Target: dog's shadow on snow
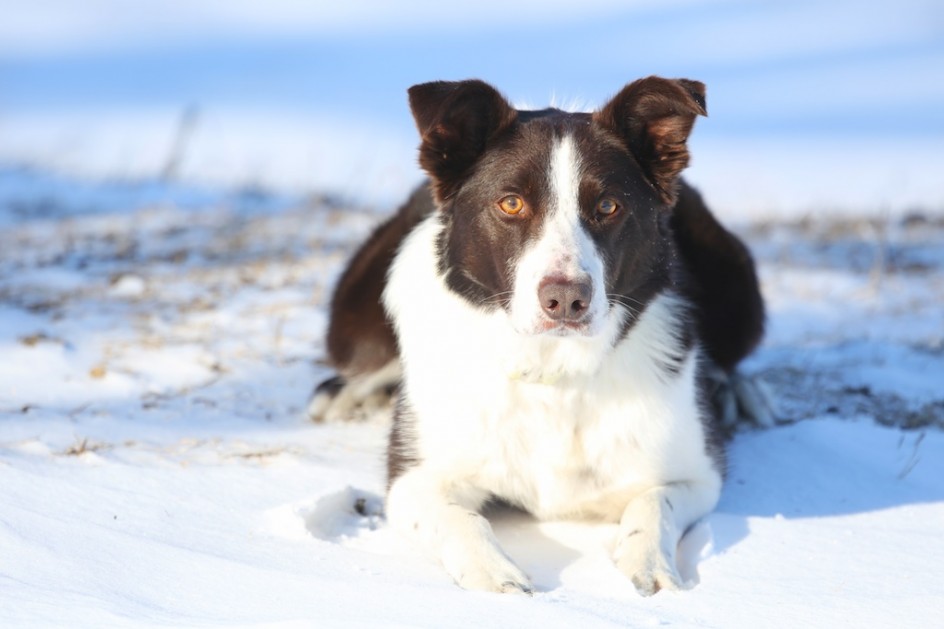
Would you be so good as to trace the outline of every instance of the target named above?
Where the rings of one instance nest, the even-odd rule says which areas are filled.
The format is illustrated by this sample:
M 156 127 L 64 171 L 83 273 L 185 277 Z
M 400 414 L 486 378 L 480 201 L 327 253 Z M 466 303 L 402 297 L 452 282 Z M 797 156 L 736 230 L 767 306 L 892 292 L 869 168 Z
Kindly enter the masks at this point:
M 544 525 L 528 514 L 512 507 L 501 505 L 489 508 L 485 512 L 502 547 L 529 576 L 539 592 L 556 589 L 562 585 L 561 577 L 564 571 L 581 557 L 581 552 L 577 549 L 549 536 L 544 529 Z
M 487 513 L 502 546 L 529 575 L 539 591 L 549 591 L 563 586 L 568 569 L 574 566 L 575 576 L 570 585 L 582 588 L 586 586 L 587 575 L 596 575 L 607 582 L 616 595 L 634 592 L 627 576 L 619 572 L 612 558 L 619 525 L 576 521 L 540 522 L 528 514 L 511 508 L 501 507 L 495 512 Z M 700 522 L 687 531 L 679 545 L 677 556 L 679 572 L 684 581 L 694 584 L 699 583 L 698 563 L 712 543 L 712 531 L 707 524 Z
M 318 539 L 343 546 L 384 553 L 396 535 L 387 527 L 383 511 L 383 498 L 376 494 L 355 488 L 348 488 L 322 496 L 312 506 L 296 509 L 296 516 L 302 518 L 307 533 Z M 530 576 L 539 590 L 550 590 L 561 586 L 560 574 L 581 555 L 578 551 L 546 535 L 541 529 L 542 525 L 529 515 L 509 507 L 498 506 L 489 508 L 485 512 L 503 548 Z
M 786 427 L 739 435 L 729 447 L 729 473 L 722 498 L 715 512 L 691 528 L 681 541 L 677 557 L 681 576 L 687 581 L 698 583 L 698 562 L 708 554 L 723 552 L 749 535 L 750 518 L 822 518 L 882 510 L 910 504 L 944 501 L 944 462 L 935 457 L 922 458 L 922 441 L 944 439 L 940 434 L 901 431 L 879 428 L 868 422 L 810 421 Z M 502 505 L 485 511 L 503 548 L 531 577 L 539 591 L 555 590 L 565 584 L 570 568 L 581 575 L 573 580 L 578 584 L 589 574 L 597 574 L 612 584 L 623 584 L 611 557 L 618 525 L 575 522 L 540 522 L 525 513 Z M 397 535 L 385 525 L 382 496 L 358 489 L 348 488 L 319 498 L 312 506 L 295 510 L 295 517 L 301 517 L 307 533 L 315 538 L 364 551 L 388 554 L 402 546 Z
M 714 551 L 721 552 L 736 544 L 749 534 L 749 518 L 781 518 L 786 519 L 835 517 L 884 510 L 910 504 L 932 503 L 944 500 L 944 462 L 937 457 L 922 456 L 924 440 L 939 440 L 943 437 L 934 431 L 904 431 L 877 426 L 870 421 L 808 420 L 790 426 L 738 435 L 729 447 L 729 471 L 720 503 L 709 519 L 712 530 Z
M 619 573 L 611 558 L 618 525 L 583 522 L 540 522 L 525 512 L 503 505 L 488 507 L 485 512 L 503 549 L 531 578 L 538 591 L 552 591 L 564 585 L 564 576 L 570 567 L 579 564 L 578 572 L 600 574 L 631 591 L 628 580 Z M 295 509 L 294 516 L 302 519 L 307 534 L 324 541 L 364 551 L 389 554 L 392 545 L 403 550 L 395 533 L 387 527 L 383 513 L 383 500 L 379 495 L 355 488 L 348 488 L 323 496 L 310 506 Z M 711 542 L 711 529 L 701 523 L 687 533 L 679 548 L 679 570 L 685 580 L 698 583 L 697 562 Z

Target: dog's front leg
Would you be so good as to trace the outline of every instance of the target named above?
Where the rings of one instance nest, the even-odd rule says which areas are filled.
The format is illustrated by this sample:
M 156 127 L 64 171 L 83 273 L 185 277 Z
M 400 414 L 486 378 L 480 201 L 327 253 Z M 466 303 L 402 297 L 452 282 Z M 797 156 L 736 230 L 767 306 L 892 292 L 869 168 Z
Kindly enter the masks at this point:
M 502 551 L 486 518 L 478 512 L 488 496 L 485 492 L 470 487 L 446 482 L 439 475 L 417 467 L 397 478 L 391 486 L 387 498 L 387 518 L 392 526 L 415 540 L 443 565 L 448 574 L 464 589 L 512 593 L 531 593 L 532 587 L 528 578 Z
M 720 494 L 721 481 L 719 477 L 701 482 L 675 483 L 655 487 L 633 498 L 626 508 L 622 516 L 615 548 L 614 559 L 619 569 L 630 578 L 640 594 L 649 596 L 662 589 L 679 590 L 690 586 L 682 580 L 677 568 L 676 550 L 681 537 L 690 526 L 713 509 Z

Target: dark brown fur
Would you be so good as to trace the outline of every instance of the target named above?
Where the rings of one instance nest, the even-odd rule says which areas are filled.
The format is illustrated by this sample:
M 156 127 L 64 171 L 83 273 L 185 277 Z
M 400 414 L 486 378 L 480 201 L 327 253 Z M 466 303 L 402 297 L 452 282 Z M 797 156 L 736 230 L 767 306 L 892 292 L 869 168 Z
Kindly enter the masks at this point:
M 470 169 L 485 150 L 490 140 L 513 124 L 518 114 L 492 86 L 477 80 L 457 82 L 432 82 L 413 86 L 409 90 L 410 105 L 421 139 L 419 163 L 431 175 L 434 198 L 440 203 L 453 196 Z
M 697 305 L 697 321 L 699 336 L 708 354 L 717 365 L 729 373 L 757 346 L 763 336 L 765 313 L 753 260 L 747 248 L 739 239 L 724 228 L 711 213 L 697 191 L 683 182 L 671 218 L 672 231 L 683 262 L 691 278 L 686 294 Z
M 416 190 L 396 214 L 378 227 L 357 251 L 337 284 L 331 301 L 330 318 L 327 336 L 327 349 L 332 366 L 345 378 L 376 371 L 398 356 L 398 352 L 394 332 L 381 304 L 381 295 L 386 282 L 386 277 L 398 247 L 409 231 L 435 208 L 428 189 L 424 186 Z
M 685 267 L 692 279 L 687 292 L 698 308 L 697 319 L 701 339 L 711 359 L 728 373 L 754 349 L 762 337 L 764 328 L 764 308 L 751 255 L 745 245 L 715 219 L 696 190 L 683 182 L 670 221 L 672 232 Z M 334 293 L 328 335 L 328 348 L 331 362 L 339 372 L 347 376 L 366 373 L 380 368 L 397 355 L 396 343 L 391 325 L 380 304 L 380 297 L 393 256 L 402 239 L 433 207 L 433 199 L 425 183 L 413 193 L 409 201 L 391 218 L 379 226 L 354 256 Z
M 467 185 L 470 178 L 480 180 L 491 169 L 507 175 L 506 160 L 515 163 L 514 152 L 533 153 L 535 139 L 521 136 L 522 125 L 591 125 L 596 131 L 578 134 L 584 141 L 597 143 L 610 166 L 600 170 L 604 177 L 628 177 L 631 172 L 642 172 L 639 183 L 632 183 L 634 202 L 639 212 L 636 226 L 624 232 L 602 229 L 595 239 L 616 238 L 641 259 L 614 265 L 613 273 L 628 274 L 635 300 L 647 303 L 653 291 L 645 288 L 678 282 L 668 276 L 681 264 L 681 289 L 696 305 L 695 326 L 710 358 L 728 373 L 756 346 L 763 333 L 764 310 L 753 262 L 745 246 L 716 220 L 696 192 L 677 178 L 689 159 L 685 143 L 697 115 L 705 114 L 704 85 L 688 80 L 669 81 L 651 77 L 630 84 L 596 114 L 565 114 L 552 109 L 539 112 L 516 112 L 493 87 L 479 81 L 428 83 L 410 88 L 410 102 L 421 137 L 420 162 L 433 181 L 419 188 L 396 214 L 377 229 L 355 255 L 338 284 L 332 300 L 327 346 L 332 364 L 344 378 L 374 372 L 398 356 L 393 329 L 382 308 L 381 296 L 396 249 L 411 230 L 439 204 L 449 221 L 459 220 L 443 233 L 460 242 L 443 243 L 445 271 L 455 266 L 445 256 L 466 250 L 461 259 L 479 270 L 473 276 L 503 275 L 490 267 L 508 260 L 509 252 L 492 252 L 493 258 L 486 259 L 488 233 L 474 234 L 481 226 L 471 222 L 471 215 L 451 216 L 453 206 L 469 195 L 464 204 L 476 208 L 476 187 Z M 486 303 L 488 282 L 470 281 L 461 273 L 446 273 L 450 288 L 475 303 Z M 660 210 L 659 231 L 641 230 L 639 221 L 649 208 L 646 197 Z M 537 185 L 524 180 L 515 185 L 525 188 Z M 537 165 L 523 171 L 537 173 L 544 165 Z M 494 220 L 487 229 L 505 229 Z M 581 202 L 592 208 L 592 198 Z M 669 247 L 659 244 L 669 238 Z M 515 241 L 506 234 L 501 240 Z
M 613 129 L 623 138 L 665 203 L 670 207 L 675 203 L 678 174 L 688 165 L 689 157 L 686 142 L 698 115 L 706 115 L 705 100 L 705 85 L 699 82 L 683 79 L 669 81 L 656 77 L 648 77 L 629 84 L 601 110 L 594 115 L 594 119 L 603 126 Z

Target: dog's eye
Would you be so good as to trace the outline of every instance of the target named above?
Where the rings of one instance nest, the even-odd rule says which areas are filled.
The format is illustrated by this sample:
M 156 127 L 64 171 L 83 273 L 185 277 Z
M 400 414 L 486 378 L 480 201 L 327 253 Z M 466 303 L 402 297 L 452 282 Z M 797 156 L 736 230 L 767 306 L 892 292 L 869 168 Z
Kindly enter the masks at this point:
M 604 198 L 598 202 L 596 210 L 599 215 L 606 216 L 613 215 L 618 210 L 619 206 L 612 198 Z
M 518 195 L 510 195 L 503 198 L 499 202 L 499 208 L 505 213 L 511 215 L 516 215 L 521 212 L 524 207 L 524 201 Z

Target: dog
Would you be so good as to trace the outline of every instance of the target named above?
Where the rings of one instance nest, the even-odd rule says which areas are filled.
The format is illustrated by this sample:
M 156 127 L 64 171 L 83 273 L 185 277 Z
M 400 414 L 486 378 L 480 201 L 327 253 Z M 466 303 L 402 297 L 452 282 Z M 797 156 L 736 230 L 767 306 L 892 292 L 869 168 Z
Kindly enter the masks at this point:
M 513 505 L 541 519 L 584 518 L 619 523 L 612 559 L 642 595 L 688 587 L 677 570 L 675 551 L 685 530 L 716 507 L 725 473 L 723 429 L 712 397 L 717 373 L 731 375 L 764 335 L 764 307 L 752 258 L 744 244 L 719 224 L 696 191 L 679 178 L 689 159 L 687 140 L 697 116 L 706 115 L 705 86 L 698 81 L 649 77 L 631 83 L 594 113 L 516 110 L 493 86 L 478 80 L 424 83 L 409 88 L 409 103 L 420 135 L 419 162 L 430 178 L 393 217 L 376 229 L 352 259 L 334 291 L 327 337 L 328 354 L 339 375 L 318 386 L 310 408 L 315 419 L 329 419 L 380 406 L 394 394 L 393 422 L 388 444 L 387 521 L 433 555 L 460 587 L 472 590 L 531 593 L 529 577 L 502 551 L 482 510 L 491 501 Z

